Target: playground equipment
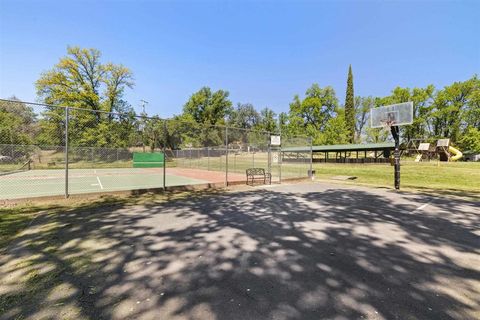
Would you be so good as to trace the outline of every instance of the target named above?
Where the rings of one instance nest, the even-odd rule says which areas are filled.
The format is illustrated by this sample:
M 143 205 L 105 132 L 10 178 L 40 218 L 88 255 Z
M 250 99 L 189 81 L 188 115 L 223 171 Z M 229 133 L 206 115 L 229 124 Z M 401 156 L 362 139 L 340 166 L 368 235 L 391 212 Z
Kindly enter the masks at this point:
M 432 153 L 430 150 L 430 143 L 420 143 L 417 149 L 417 153 L 418 151 L 419 153 L 415 159 L 416 162 L 418 162 L 422 160 L 430 160 L 432 157 Z
M 463 155 L 461 151 L 451 146 L 449 146 L 449 150 L 450 154 L 454 154 L 453 155 L 450 159 L 450 161 L 455 161 L 461 159 Z
M 456 161 L 460 159 L 463 155 L 461 151 L 451 146 L 450 145 L 450 139 L 439 139 L 437 142 L 437 146 L 436 150 L 439 157 L 440 161 Z
M 415 162 L 425 161 L 429 161 L 437 158 L 441 161 L 456 161 L 460 159 L 464 156 L 462 152 L 456 148 L 450 145 L 450 139 L 439 139 L 436 144 L 434 142 L 433 144 L 426 142 L 422 139 L 412 139 L 408 141 L 404 153 L 408 156 L 415 156 Z

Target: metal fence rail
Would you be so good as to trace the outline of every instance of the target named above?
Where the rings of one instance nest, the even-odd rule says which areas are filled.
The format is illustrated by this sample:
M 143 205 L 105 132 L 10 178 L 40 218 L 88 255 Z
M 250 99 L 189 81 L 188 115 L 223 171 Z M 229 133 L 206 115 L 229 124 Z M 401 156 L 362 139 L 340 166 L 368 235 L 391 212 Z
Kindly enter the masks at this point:
M 245 172 L 247 168 L 260 167 L 271 173 L 273 182 L 280 182 L 284 179 L 307 177 L 311 166 L 311 152 L 297 155 L 296 162 L 278 146 L 271 145 L 271 137 L 274 133 L 230 127 L 223 125 L 209 125 L 175 119 L 163 119 L 130 113 L 118 113 L 7 100 L 0 100 L 0 199 L 24 198 L 42 196 L 52 196 L 125 190 L 150 189 L 200 184 L 228 185 L 245 182 Z M 133 168 L 133 155 L 137 152 L 163 152 L 166 159 L 162 168 Z M 282 146 L 311 146 L 311 140 L 306 137 L 282 137 Z

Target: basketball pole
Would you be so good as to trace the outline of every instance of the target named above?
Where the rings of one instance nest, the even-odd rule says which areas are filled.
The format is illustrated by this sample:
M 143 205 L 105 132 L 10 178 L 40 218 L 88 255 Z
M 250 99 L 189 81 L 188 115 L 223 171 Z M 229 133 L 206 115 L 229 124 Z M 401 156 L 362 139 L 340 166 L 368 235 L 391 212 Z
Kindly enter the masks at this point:
M 400 160 L 399 139 L 399 127 L 397 126 L 391 126 L 391 132 L 395 142 L 394 161 L 394 179 L 395 189 L 398 190 L 400 189 Z

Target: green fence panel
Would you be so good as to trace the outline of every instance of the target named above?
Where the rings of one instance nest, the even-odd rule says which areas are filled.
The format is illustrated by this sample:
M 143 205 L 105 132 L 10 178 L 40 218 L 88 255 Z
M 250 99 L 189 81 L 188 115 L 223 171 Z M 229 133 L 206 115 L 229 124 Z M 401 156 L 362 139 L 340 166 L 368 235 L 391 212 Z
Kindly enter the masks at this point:
M 159 152 L 153 153 L 146 153 L 136 152 L 134 153 L 133 154 L 133 167 L 136 168 L 154 168 L 163 167 L 164 165 L 164 159 L 165 161 L 164 153 Z

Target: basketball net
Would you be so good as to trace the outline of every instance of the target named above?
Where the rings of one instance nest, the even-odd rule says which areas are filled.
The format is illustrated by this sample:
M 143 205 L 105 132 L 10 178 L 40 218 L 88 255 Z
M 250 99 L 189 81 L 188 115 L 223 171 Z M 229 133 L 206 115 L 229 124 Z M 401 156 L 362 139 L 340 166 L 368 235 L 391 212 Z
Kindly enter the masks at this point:
M 382 122 L 382 125 L 383 129 L 382 130 L 388 133 L 392 132 L 391 131 L 391 128 L 395 121 L 393 120 L 386 120 Z

